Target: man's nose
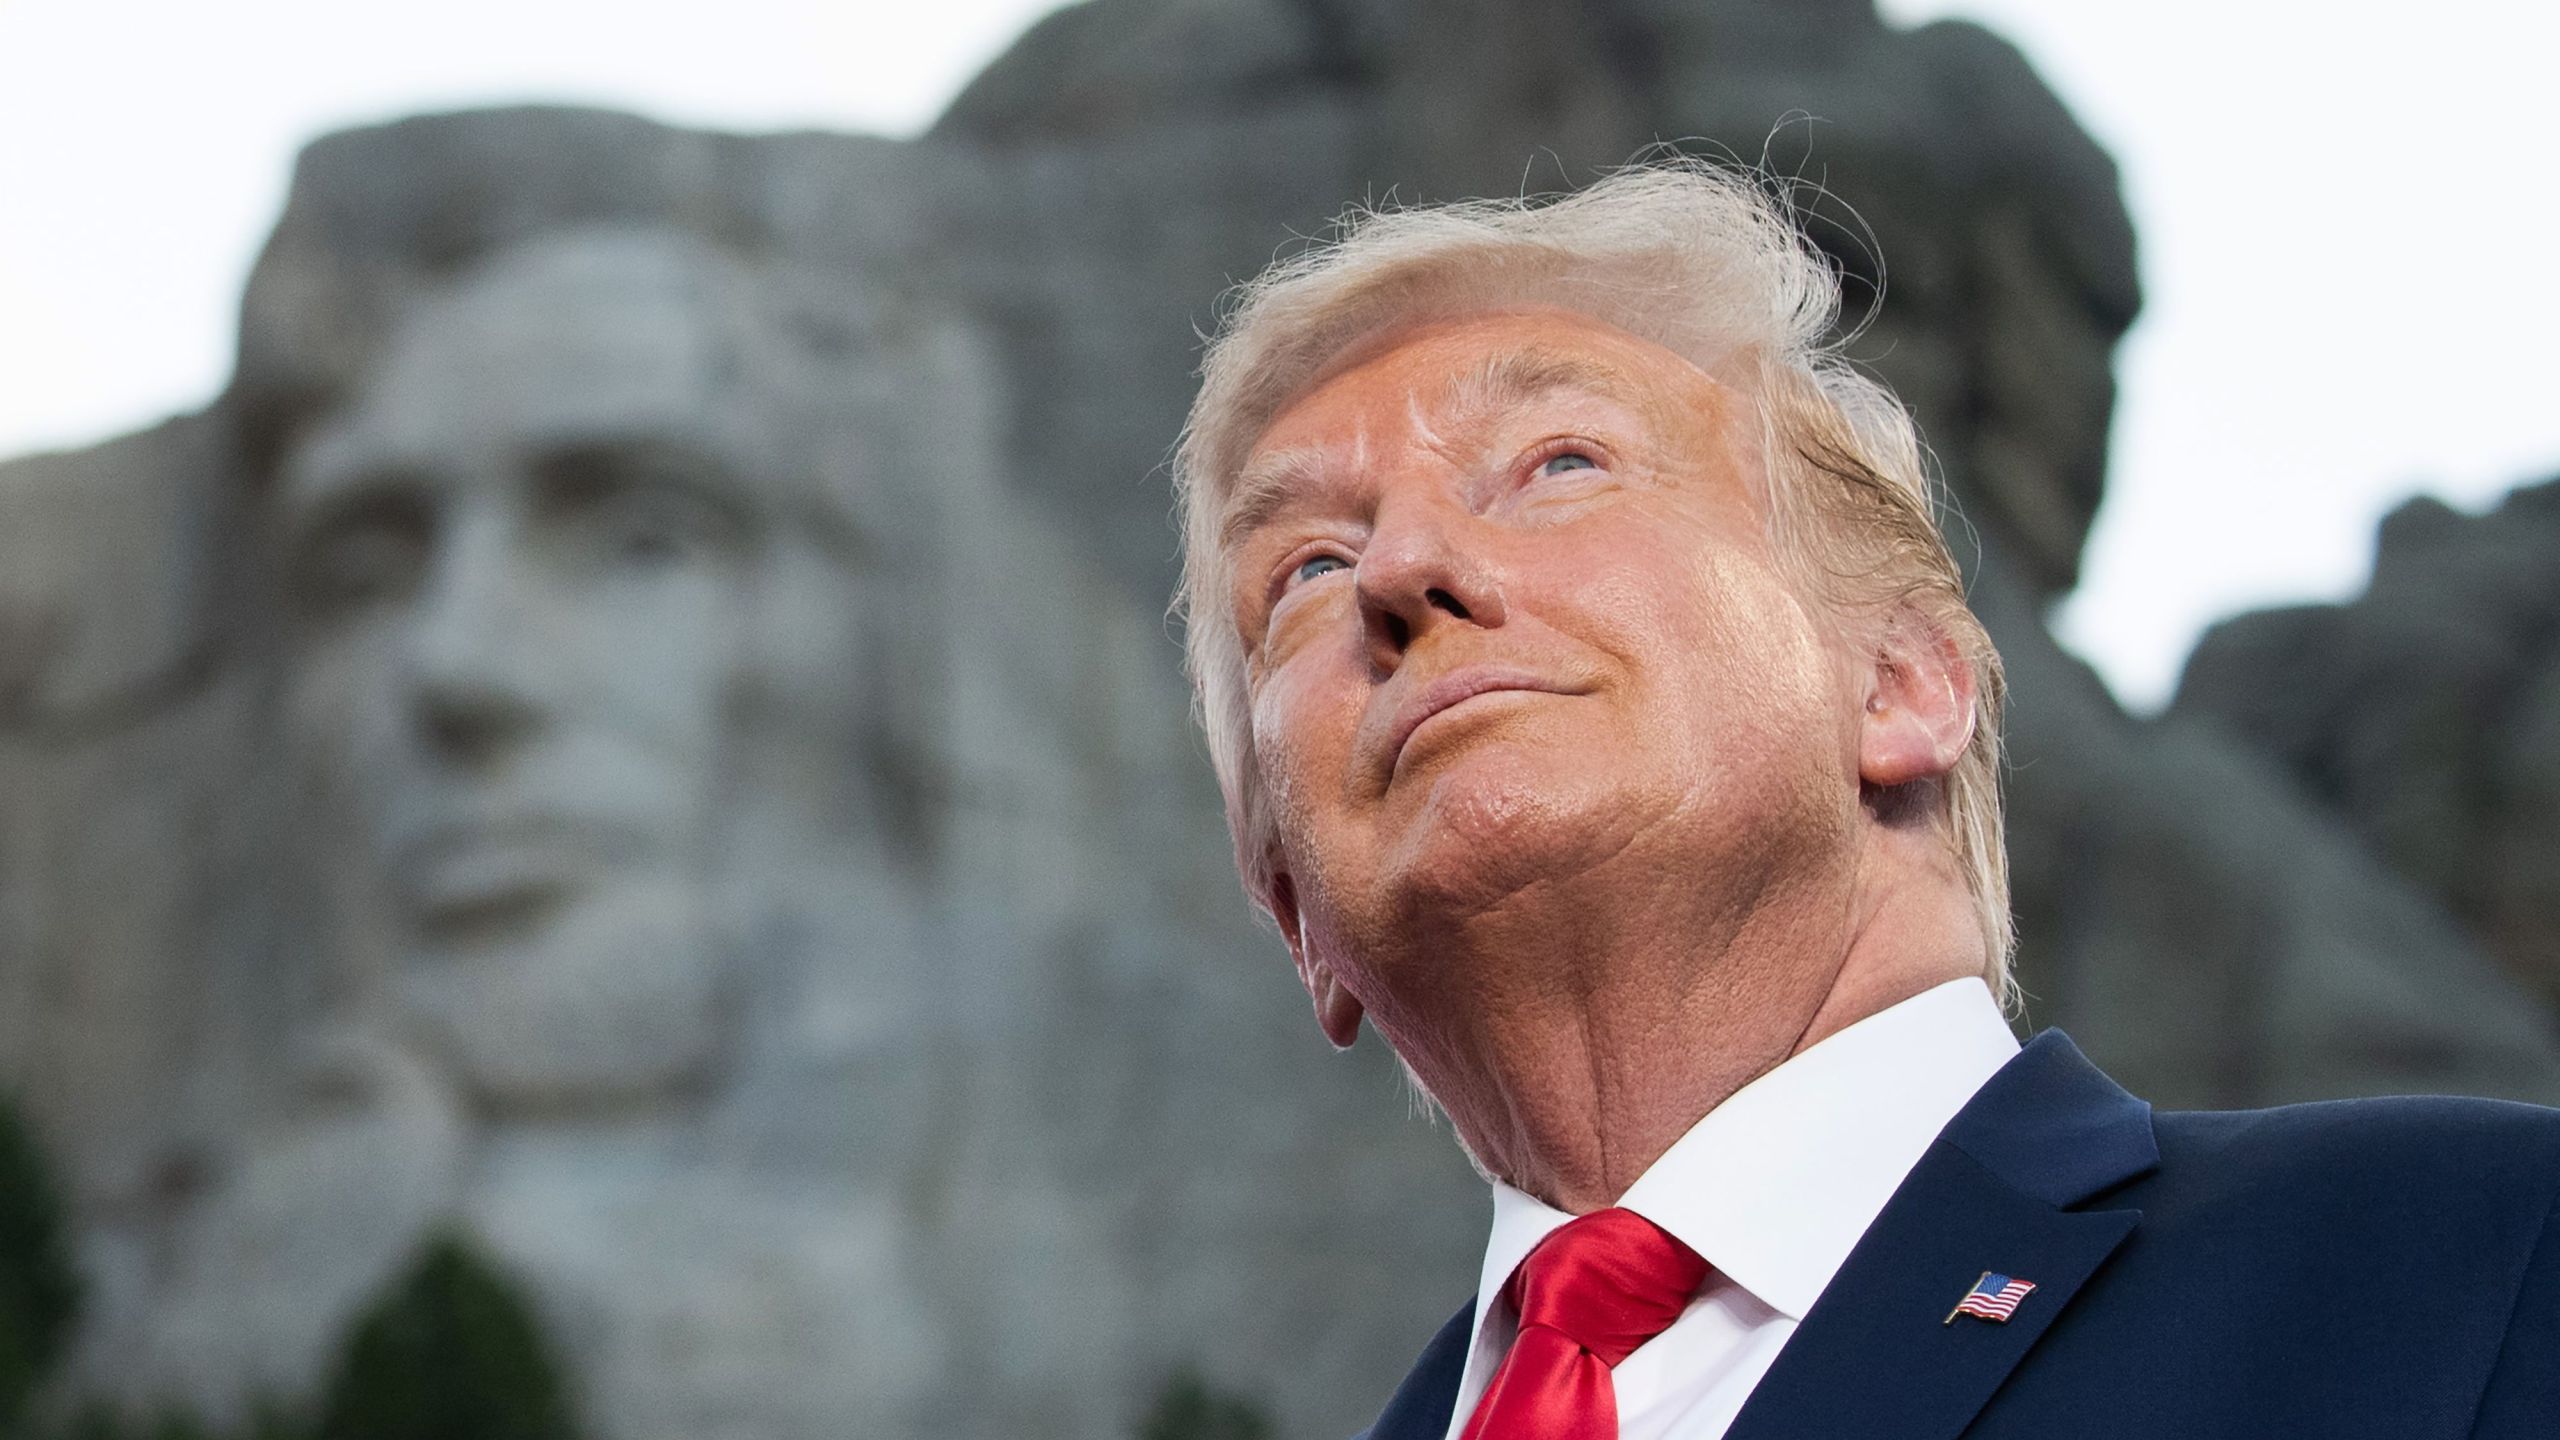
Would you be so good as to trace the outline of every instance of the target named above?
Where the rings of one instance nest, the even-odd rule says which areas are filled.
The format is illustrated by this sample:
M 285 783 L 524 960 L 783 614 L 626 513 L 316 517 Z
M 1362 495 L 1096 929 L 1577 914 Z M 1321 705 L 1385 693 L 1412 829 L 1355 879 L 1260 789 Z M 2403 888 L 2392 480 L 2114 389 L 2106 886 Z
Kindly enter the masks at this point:
M 433 754 L 465 764 L 489 762 L 535 728 L 543 713 L 540 697 L 546 684 L 535 642 L 543 618 L 530 607 L 517 540 L 502 516 L 465 514 L 444 533 L 406 634 L 414 721 L 420 739 Z
M 1505 622 L 1504 600 L 1498 570 L 1486 548 L 1485 522 L 1454 503 L 1433 499 L 1383 509 L 1355 567 L 1355 586 L 1370 662 L 1381 671 L 1392 671 L 1427 633 L 1454 623 L 1492 629 Z

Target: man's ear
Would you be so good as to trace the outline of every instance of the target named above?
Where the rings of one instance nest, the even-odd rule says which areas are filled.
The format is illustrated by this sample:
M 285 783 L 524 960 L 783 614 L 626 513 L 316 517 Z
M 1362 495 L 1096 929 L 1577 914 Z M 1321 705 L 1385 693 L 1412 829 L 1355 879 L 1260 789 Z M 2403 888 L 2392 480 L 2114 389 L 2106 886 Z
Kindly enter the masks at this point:
M 1350 1048 L 1357 1038 L 1365 1007 L 1339 981 L 1325 962 L 1310 955 L 1292 878 L 1284 871 L 1275 870 L 1265 892 L 1266 906 L 1280 929 L 1302 982 L 1312 998 L 1320 1027 L 1337 1050 Z
M 1859 775 L 1864 786 L 1890 790 L 1922 780 L 1943 780 L 1955 767 L 1972 738 L 1975 720 L 1976 678 L 1974 667 L 1944 630 L 1908 605 L 1896 609 L 1874 647 L 1866 677 L 1866 693 L 1859 748 Z

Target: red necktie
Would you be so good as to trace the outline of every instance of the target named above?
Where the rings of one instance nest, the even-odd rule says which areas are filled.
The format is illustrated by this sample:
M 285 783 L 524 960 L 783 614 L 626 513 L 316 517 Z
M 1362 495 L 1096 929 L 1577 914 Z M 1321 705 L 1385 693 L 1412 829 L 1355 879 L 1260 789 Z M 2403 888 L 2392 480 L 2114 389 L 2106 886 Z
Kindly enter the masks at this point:
M 1631 1211 L 1613 1208 L 1581 1216 L 1549 1234 L 1517 1268 L 1503 1291 L 1519 1317 L 1519 1334 L 1497 1370 L 1460 1440 L 1617 1440 L 1619 1430 L 1611 1368 L 1675 1321 L 1706 1278 L 1708 1265 L 1683 1243 Z

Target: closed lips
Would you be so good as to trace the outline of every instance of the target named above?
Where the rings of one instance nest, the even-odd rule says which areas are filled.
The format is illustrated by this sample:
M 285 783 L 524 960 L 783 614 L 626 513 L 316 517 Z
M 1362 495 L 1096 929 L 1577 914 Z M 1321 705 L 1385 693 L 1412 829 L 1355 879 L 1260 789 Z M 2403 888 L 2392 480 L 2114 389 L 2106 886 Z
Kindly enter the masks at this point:
M 1432 717 L 1482 695 L 1497 692 L 1527 692 L 1557 694 L 1581 693 L 1537 676 L 1506 668 L 1472 667 L 1437 677 L 1406 700 L 1397 710 L 1386 752 L 1387 769 L 1393 770 L 1415 730 Z
M 425 911 L 478 903 L 498 894 L 529 888 L 556 887 L 570 883 L 641 847 L 641 838 L 612 825 L 546 818 L 439 826 L 396 850 L 393 872 L 414 908 Z

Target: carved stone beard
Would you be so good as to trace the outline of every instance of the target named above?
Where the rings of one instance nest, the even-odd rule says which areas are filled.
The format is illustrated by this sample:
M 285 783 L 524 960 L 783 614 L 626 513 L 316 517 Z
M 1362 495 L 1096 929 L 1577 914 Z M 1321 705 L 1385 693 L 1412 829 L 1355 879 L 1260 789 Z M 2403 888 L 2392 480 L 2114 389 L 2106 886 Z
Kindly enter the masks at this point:
M 734 677 L 723 709 L 721 753 L 702 795 L 703 819 L 691 852 L 601 879 L 517 933 L 461 947 L 402 933 L 377 877 L 355 877 L 347 892 L 364 898 L 341 921 L 362 934 L 358 948 L 373 952 L 374 1000 L 357 1002 L 450 1081 L 482 1120 L 538 1126 L 703 1117 L 723 1129 L 766 1102 L 729 1093 L 850 1071 L 870 1073 L 865 1093 L 912 1078 L 912 1057 L 889 1056 L 917 1026 L 923 959 L 921 878 L 895 851 L 879 785 L 846 718 L 767 708 L 768 677 Z M 814 1131 L 848 1134 L 850 1116 L 840 1110 L 811 1120 Z M 860 675 L 856 658 L 812 668 Z
M 304 733 L 300 747 L 317 785 L 313 800 L 323 819 L 303 840 L 315 847 L 306 872 L 328 877 L 326 911 L 304 919 L 316 964 L 330 973 L 320 1030 L 350 1028 L 371 1034 L 417 1060 L 463 1111 L 483 1122 L 571 1122 L 683 1111 L 717 1076 L 728 1054 L 741 912 L 719 870 L 738 818 L 734 728 L 725 728 L 711 765 L 690 781 L 695 821 L 682 826 L 685 843 L 595 873 L 539 910 L 462 935 L 428 933 L 411 923 L 370 834 L 344 754 Z M 284 1078 L 288 1109 L 297 1105 L 302 1079 L 290 1068 Z
M 458 953 L 411 954 L 395 965 L 390 1004 L 425 1052 L 439 1060 L 485 1114 L 549 1114 L 645 1103 L 701 1084 L 716 1066 L 722 1046 L 726 956 L 713 916 L 708 876 L 620 877 L 572 900 L 532 932 Z
M 671 963 L 723 981 L 710 1018 L 720 1046 L 698 1085 L 681 1095 L 627 1093 L 620 1105 L 545 1112 L 518 1103 L 481 1128 L 460 1216 L 541 1299 L 559 1341 L 595 1397 L 600 1432 L 647 1438 L 697 1434 L 750 1417 L 758 1433 L 797 1438 L 846 1433 L 923 1433 L 908 1418 L 938 1382 L 947 1348 L 939 1277 L 925 1259 L 941 1097 L 951 1093 L 949 1048 L 927 1017 L 928 953 L 914 887 L 842 835 L 820 836 L 750 806 L 693 893 L 712 964 Z M 670 986 L 622 1030 L 683 1018 L 687 993 Z M 535 962 L 545 971 L 577 953 L 557 951 Z

